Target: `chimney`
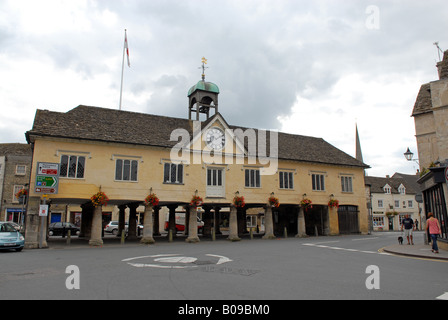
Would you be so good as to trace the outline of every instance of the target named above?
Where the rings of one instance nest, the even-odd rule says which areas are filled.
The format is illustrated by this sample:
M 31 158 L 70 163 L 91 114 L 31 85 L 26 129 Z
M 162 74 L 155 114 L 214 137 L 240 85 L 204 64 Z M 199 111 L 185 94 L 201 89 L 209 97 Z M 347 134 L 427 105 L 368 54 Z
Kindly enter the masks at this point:
M 444 56 L 442 61 L 438 62 L 436 66 L 437 66 L 439 78 L 440 80 L 444 79 L 448 79 L 448 50 L 444 52 Z

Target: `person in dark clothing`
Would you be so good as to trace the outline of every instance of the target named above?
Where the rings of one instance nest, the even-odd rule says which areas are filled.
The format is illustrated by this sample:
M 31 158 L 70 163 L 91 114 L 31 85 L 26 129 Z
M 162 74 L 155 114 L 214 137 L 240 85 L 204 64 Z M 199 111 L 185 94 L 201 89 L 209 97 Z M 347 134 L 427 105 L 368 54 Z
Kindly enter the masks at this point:
M 413 245 L 414 245 L 413 240 L 413 236 L 412 232 L 414 229 L 414 223 L 412 219 L 410 218 L 408 214 L 407 213 L 404 220 L 403 218 L 401 229 L 402 232 L 404 227 L 405 231 L 405 236 L 407 237 L 408 245 L 412 244 Z

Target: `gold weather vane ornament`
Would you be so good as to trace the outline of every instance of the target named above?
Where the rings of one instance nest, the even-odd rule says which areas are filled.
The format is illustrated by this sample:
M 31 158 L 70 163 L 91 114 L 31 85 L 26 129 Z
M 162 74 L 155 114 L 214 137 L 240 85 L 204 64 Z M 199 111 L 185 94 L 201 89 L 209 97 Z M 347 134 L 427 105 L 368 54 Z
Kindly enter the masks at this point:
M 199 68 L 202 68 L 202 80 L 205 80 L 205 69 L 208 69 L 208 67 L 205 67 L 205 64 L 207 64 L 207 59 L 204 57 L 203 56 L 201 60 L 202 64 L 202 67 Z

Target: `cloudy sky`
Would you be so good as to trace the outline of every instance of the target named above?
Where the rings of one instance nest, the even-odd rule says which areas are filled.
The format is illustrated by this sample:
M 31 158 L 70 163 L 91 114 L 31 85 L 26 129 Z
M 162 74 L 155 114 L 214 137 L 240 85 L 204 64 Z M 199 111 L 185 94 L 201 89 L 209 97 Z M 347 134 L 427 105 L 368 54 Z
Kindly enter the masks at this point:
M 438 55 L 433 42 L 438 41 L 443 50 L 448 50 L 448 5 L 446 0 L 404 0 L 400 1 L 328 0 L 313 1 L 295 0 L 78 0 L 0 0 L 0 143 L 25 141 L 24 132 L 31 129 L 36 108 L 65 112 L 79 105 L 86 105 L 117 109 L 119 104 L 124 32 L 127 28 L 131 66 L 124 69 L 123 110 L 188 118 L 187 92 L 201 77 L 201 57 L 208 58 L 206 80 L 216 83 L 220 89 L 219 104 L 221 113 L 229 124 L 268 129 L 322 138 L 350 155 L 355 156 L 355 125 L 358 125 L 364 160 L 371 168 L 366 173 L 371 176 L 382 176 L 396 172 L 414 173 L 418 165 L 404 159 L 403 154 L 408 146 L 417 155 L 414 124 L 411 112 L 421 84 L 436 80 Z

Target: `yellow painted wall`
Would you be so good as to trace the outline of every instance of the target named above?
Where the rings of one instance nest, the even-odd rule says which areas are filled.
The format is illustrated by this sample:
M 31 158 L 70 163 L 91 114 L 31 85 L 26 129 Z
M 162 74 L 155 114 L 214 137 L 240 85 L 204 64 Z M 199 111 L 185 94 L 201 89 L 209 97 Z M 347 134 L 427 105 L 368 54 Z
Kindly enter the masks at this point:
M 245 198 L 246 203 L 266 203 L 272 191 L 282 204 L 298 204 L 302 198 L 304 193 L 315 205 L 327 205 L 331 194 L 343 205 L 351 205 L 358 206 L 360 213 L 359 225 L 362 232 L 367 232 L 367 215 L 364 180 L 364 172 L 362 168 L 346 167 L 280 160 L 278 165 L 279 170 L 286 169 L 294 170 L 294 190 L 283 190 L 279 188 L 279 175 L 261 176 L 261 188 L 245 188 L 245 168 L 252 168 L 260 165 L 247 165 L 247 158 L 245 164 L 223 164 L 216 165 L 209 163 L 184 165 L 184 184 L 176 185 L 163 183 L 164 161 L 170 161 L 170 149 L 110 143 L 55 139 L 51 140 L 40 138 L 35 141 L 32 173 L 31 175 L 30 196 L 40 196 L 34 193 L 37 162 L 46 162 L 59 163 L 62 154 L 86 156 L 85 173 L 84 179 L 59 178 L 59 191 L 57 195 L 50 195 L 50 199 L 84 199 L 88 201 L 90 197 L 101 189 L 112 200 L 143 201 L 148 194 L 151 188 L 161 201 L 183 202 L 188 203 L 197 189 L 204 202 L 223 203 L 231 203 L 236 191 Z M 208 166 L 225 168 L 225 198 L 219 198 L 207 199 L 206 194 L 206 175 Z M 119 159 L 129 156 L 138 161 L 138 182 L 129 182 L 115 181 L 115 163 L 114 156 Z M 325 174 L 325 191 L 313 191 L 311 176 L 313 172 Z M 340 174 L 353 176 L 353 193 L 342 193 L 341 188 Z M 201 148 L 208 148 L 202 143 Z M 236 159 L 232 158 L 235 163 Z

